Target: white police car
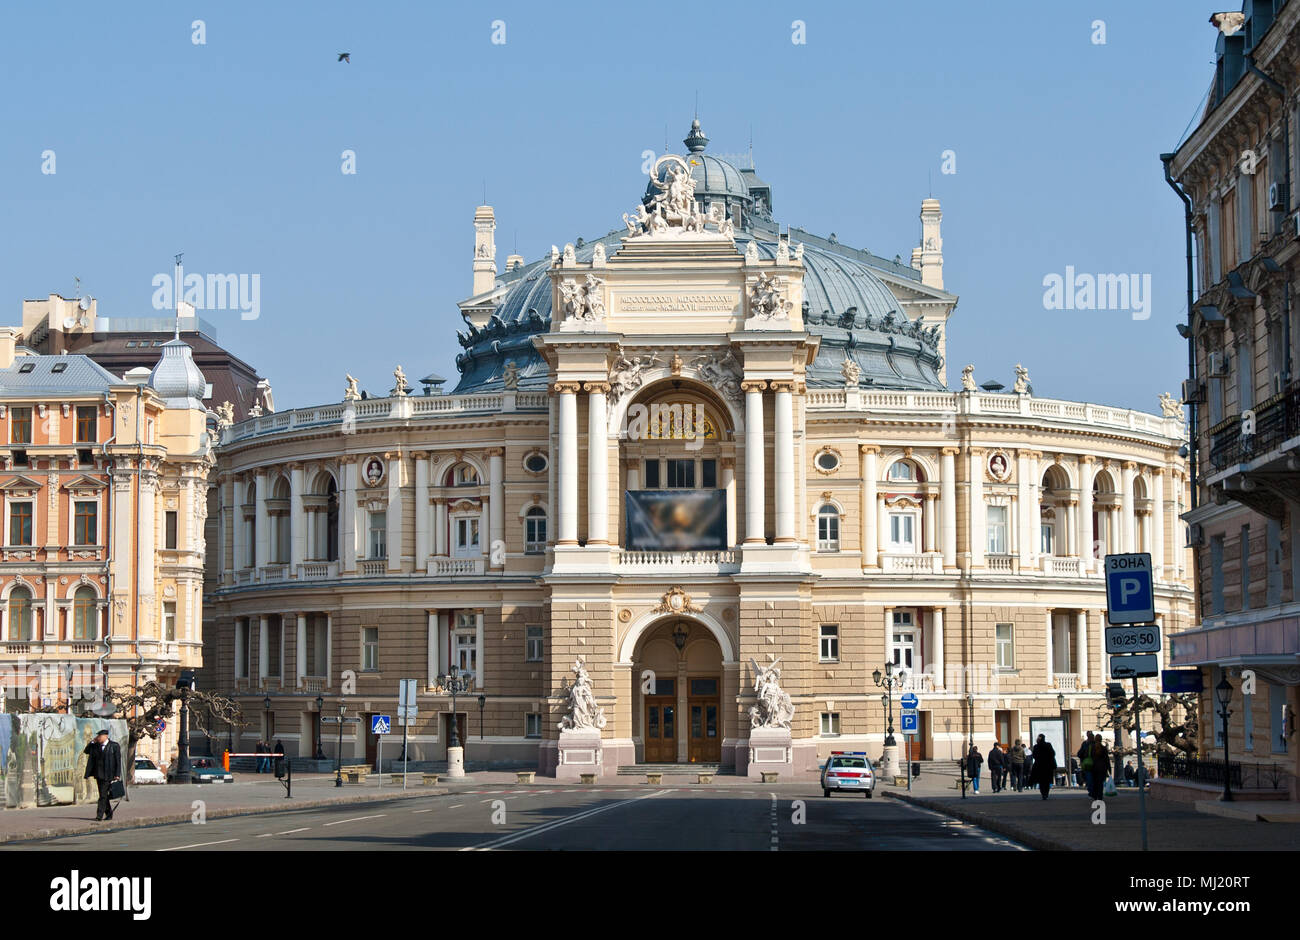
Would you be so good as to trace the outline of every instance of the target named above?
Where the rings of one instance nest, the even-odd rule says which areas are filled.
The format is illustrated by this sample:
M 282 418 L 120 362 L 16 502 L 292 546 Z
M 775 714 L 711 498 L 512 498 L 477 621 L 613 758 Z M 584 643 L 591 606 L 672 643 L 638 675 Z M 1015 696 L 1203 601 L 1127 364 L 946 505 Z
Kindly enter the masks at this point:
M 825 797 L 830 797 L 833 791 L 845 790 L 864 792 L 867 799 L 873 796 L 875 779 L 871 763 L 865 752 L 832 751 L 822 770 L 821 783 Z

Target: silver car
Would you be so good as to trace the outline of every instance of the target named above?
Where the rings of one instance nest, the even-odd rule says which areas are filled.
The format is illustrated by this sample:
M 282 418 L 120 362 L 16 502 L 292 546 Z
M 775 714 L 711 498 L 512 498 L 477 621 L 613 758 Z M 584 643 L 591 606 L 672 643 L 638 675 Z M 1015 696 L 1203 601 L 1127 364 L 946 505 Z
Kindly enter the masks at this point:
M 821 783 L 825 797 L 830 797 L 833 791 L 841 790 L 863 792 L 867 798 L 872 798 L 874 789 L 875 779 L 871 763 L 865 752 L 832 751 L 822 770 Z

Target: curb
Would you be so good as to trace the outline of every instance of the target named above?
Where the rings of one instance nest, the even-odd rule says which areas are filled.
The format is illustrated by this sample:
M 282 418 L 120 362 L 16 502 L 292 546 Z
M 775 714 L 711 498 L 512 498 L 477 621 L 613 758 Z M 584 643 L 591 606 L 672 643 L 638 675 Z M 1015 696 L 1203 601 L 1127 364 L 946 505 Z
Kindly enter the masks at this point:
M 288 801 L 284 804 L 248 807 L 226 807 L 207 812 L 205 818 L 212 819 L 269 814 L 293 810 L 395 799 L 450 795 L 453 791 L 439 786 L 417 791 L 395 791 L 391 793 L 359 795 L 343 798 L 302 801 Z M 75 835 L 123 831 L 191 821 L 192 812 L 145 817 L 106 826 L 90 824 L 53 828 L 45 828 L 22 833 L 0 834 L 0 845 L 11 843 L 38 841 Z
M 904 802 L 913 804 L 981 827 L 1013 839 L 1033 849 L 1041 851 L 1079 851 L 1074 846 L 1044 837 L 1015 824 L 996 819 L 991 819 L 976 812 L 965 811 L 934 799 L 913 797 L 903 793 L 886 792 L 885 795 Z

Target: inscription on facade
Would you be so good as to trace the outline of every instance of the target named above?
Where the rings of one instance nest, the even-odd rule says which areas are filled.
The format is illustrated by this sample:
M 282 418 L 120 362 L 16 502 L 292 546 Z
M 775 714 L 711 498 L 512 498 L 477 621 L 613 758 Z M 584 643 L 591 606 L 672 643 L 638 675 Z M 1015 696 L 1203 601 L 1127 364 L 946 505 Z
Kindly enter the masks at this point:
M 619 295 L 616 300 L 616 310 L 621 313 L 675 312 L 692 313 L 733 313 L 740 304 L 739 295 L 726 293 L 720 294 L 701 293 L 697 294 L 664 294 L 638 293 Z

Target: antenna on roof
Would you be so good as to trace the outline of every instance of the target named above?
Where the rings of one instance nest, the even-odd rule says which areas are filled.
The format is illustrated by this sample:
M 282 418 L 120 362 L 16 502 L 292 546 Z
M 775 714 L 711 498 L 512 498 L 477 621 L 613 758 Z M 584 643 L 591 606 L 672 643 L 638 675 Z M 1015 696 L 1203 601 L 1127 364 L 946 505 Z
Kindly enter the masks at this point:
M 486 196 L 486 182 L 484 177 L 483 182 L 483 196 L 482 205 L 487 205 Z
M 698 88 L 695 92 L 695 103 L 693 119 L 698 119 Z
M 753 152 L 753 127 L 751 121 L 749 129 L 749 156 L 750 168 L 754 169 Z

